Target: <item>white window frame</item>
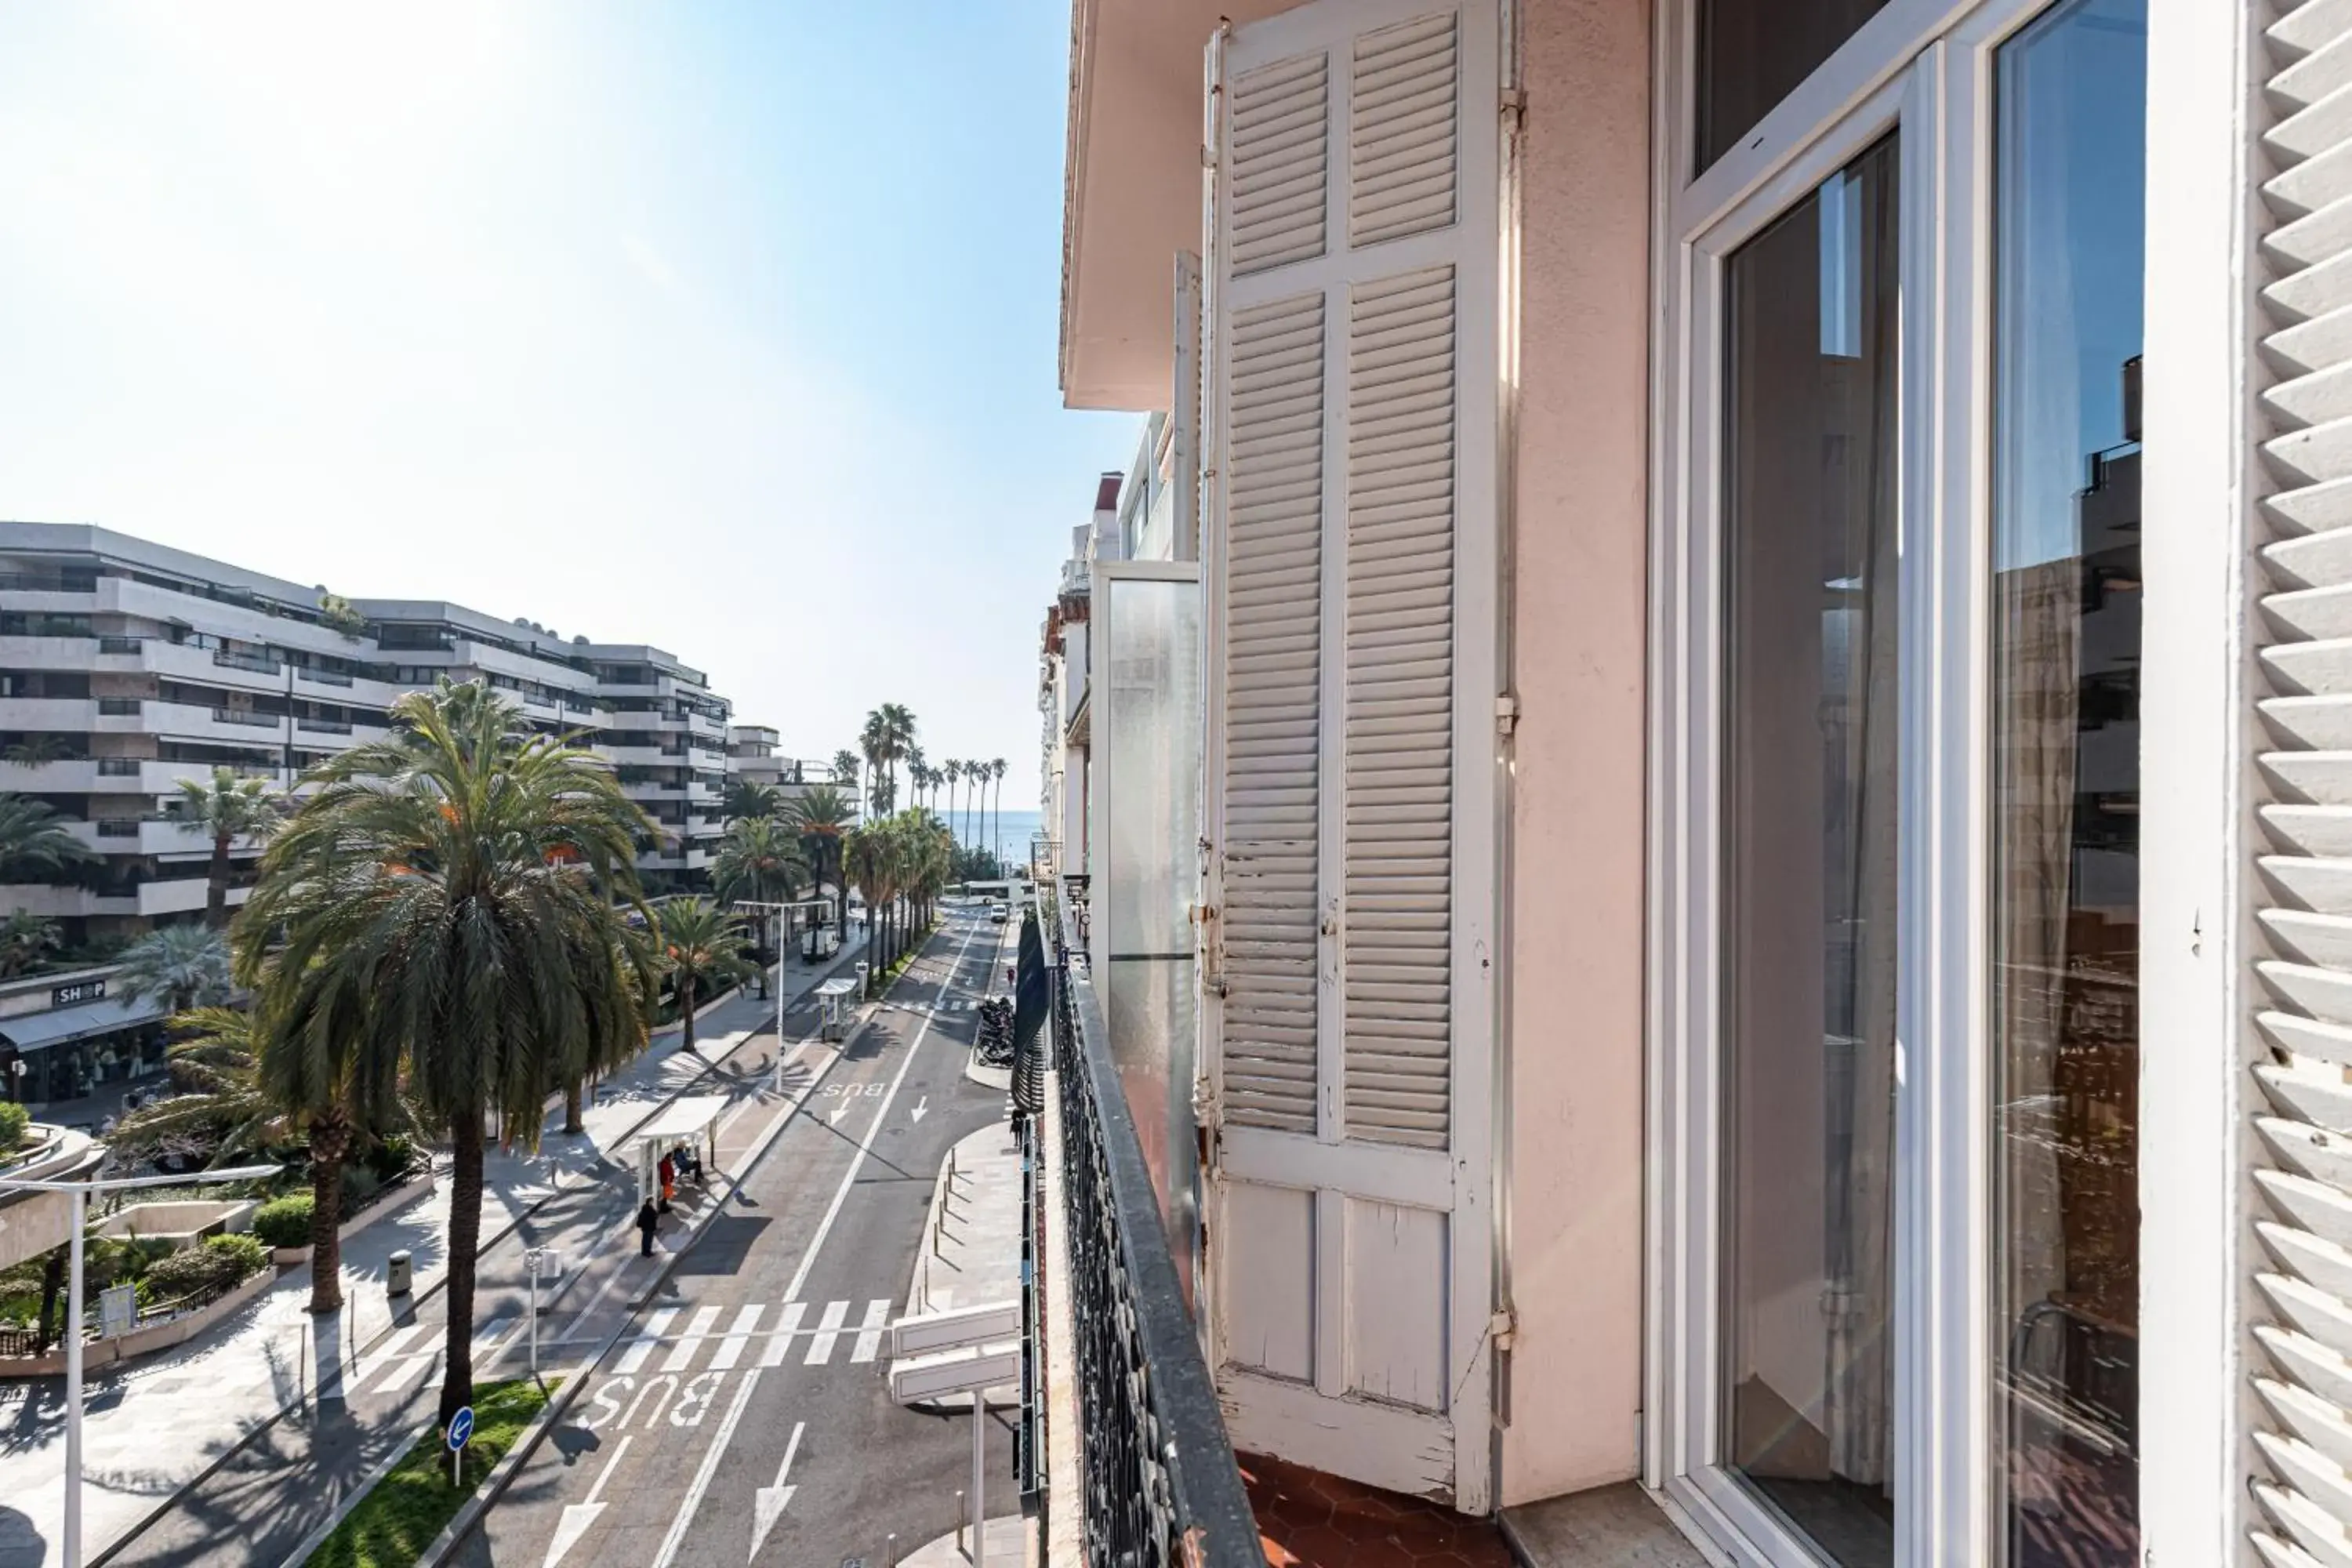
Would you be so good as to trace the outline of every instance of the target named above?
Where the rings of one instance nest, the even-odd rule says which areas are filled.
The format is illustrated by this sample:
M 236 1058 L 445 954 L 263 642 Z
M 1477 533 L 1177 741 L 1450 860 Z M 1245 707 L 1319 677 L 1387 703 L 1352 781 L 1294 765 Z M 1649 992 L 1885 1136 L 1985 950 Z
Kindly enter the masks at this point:
M 1643 1479 L 1695 1533 L 1739 1564 L 1815 1565 L 1818 1553 L 1718 1460 L 1722 1440 L 1720 1156 L 1724 1093 L 1721 994 L 1722 562 L 1723 291 L 1726 258 L 1885 134 L 1897 133 L 1900 174 L 1898 916 L 1894 1307 L 1895 1562 L 1906 1568 L 1992 1561 L 1997 1542 L 1991 1305 L 1993 1244 L 1989 1007 L 1990 531 L 1993 56 L 2000 45 L 2050 9 L 2054 0 L 1892 0 L 1721 159 L 1693 179 L 1696 0 L 1661 0 L 1654 134 L 1654 308 L 1646 1264 Z M 2152 646 L 2168 629 L 2152 605 L 2143 632 Z M 2155 1049 L 2156 1020 L 2143 1017 L 2142 1061 Z M 2161 1364 L 2144 1342 L 2143 1381 Z

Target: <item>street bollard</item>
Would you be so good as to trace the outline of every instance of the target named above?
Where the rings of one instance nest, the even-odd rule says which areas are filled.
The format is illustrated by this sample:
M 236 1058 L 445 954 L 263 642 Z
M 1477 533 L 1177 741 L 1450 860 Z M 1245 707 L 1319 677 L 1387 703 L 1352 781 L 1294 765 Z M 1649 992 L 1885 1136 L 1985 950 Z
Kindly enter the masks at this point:
M 964 1549 L 965 1543 L 966 1512 L 967 1493 L 960 1489 L 956 1493 L 957 1504 L 957 1522 L 956 1538 L 959 1550 Z
M 886 1537 L 886 1568 L 896 1568 L 898 1561 L 896 1544 L 897 1537 L 894 1532 Z

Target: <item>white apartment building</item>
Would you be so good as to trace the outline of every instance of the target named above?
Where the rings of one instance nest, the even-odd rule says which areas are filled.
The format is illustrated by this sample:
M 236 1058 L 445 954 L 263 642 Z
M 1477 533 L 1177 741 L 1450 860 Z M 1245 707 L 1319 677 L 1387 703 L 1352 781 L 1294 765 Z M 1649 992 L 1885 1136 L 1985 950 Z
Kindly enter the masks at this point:
M 840 786 L 852 802 L 856 801 L 856 783 L 837 780 L 831 762 L 792 757 L 783 752 L 781 732 L 773 727 L 760 725 L 733 725 L 728 732 L 728 770 L 730 777 L 776 789 L 782 802 L 792 801 L 817 784 Z
M 60 919 L 69 944 L 131 932 L 202 910 L 210 846 L 171 816 L 179 782 L 225 765 L 287 789 L 326 756 L 384 733 L 394 700 L 438 679 L 483 679 L 509 694 L 548 732 L 585 731 L 662 832 L 639 859 L 649 889 L 664 892 L 696 886 L 721 829 L 720 804 L 730 767 L 729 706 L 702 672 L 653 646 L 605 643 L 439 601 L 339 600 L 330 594 L 95 527 L 6 521 L 0 534 L 0 789 L 40 798 L 68 817 L 102 861 L 70 886 L 0 886 L 0 905 Z M 255 847 L 239 849 L 239 882 L 249 877 Z

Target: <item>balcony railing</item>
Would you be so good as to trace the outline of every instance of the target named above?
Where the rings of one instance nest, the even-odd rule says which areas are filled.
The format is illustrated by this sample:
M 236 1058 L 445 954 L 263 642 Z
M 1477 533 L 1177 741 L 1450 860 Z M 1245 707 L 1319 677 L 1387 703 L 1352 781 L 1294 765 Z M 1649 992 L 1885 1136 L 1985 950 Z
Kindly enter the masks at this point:
M 1064 1195 L 1069 1237 L 1068 1303 L 1076 1338 L 1076 1431 L 1068 1437 L 1083 1446 L 1079 1517 L 1086 1562 L 1159 1568 L 1264 1568 L 1265 1555 L 1160 1221 L 1159 1205 L 1091 985 L 1075 974 L 1045 902 L 1054 961 L 1051 1030 L 1060 1089 Z
M 351 722 L 306 718 L 298 721 L 298 731 L 348 735 L 353 733 L 353 726 Z
M 277 729 L 282 726 L 284 720 L 283 715 L 272 715 L 226 708 L 215 708 L 210 714 L 214 721 L 221 723 Z
M 98 699 L 98 711 L 102 716 L 137 716 L 142 711 L 142 699 L 110 697 Z
M 317 683 L 348 688 L 353 686 L 355 680 L 352 675 L 333 670 L 306 667 L 298 669 L 299 678 L 303 680 Z
M 213 663 L 219 667 L 276 675 L 284 668 L 281 662 L 267 655 L 247 653 L 226 649 L 218 649 L 213 653 Z
M 102 635 L 98 638 L 99 651 L 101 655 L 138 655 L 142 650 L 146 638 L 131 636 Z

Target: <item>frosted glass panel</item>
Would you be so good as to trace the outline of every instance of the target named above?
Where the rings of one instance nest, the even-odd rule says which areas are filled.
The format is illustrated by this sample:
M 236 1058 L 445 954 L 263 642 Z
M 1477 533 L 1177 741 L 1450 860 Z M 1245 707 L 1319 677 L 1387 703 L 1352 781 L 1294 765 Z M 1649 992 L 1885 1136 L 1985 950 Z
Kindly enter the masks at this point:
M 1119 1070 L 1175 1248 L 1180 1278 L 1189 1279 L 1196 1215 L 1191 1089 L 1195 1062 L 1192 936 L 1189 912 L 1197 884 L 1199 744 L 1202 723 L 1198 582 L 1100 574 L 1095 584 L 1098 711 L 1095 733 L 1097 854 L 1093 868 L 1092 964 Z

